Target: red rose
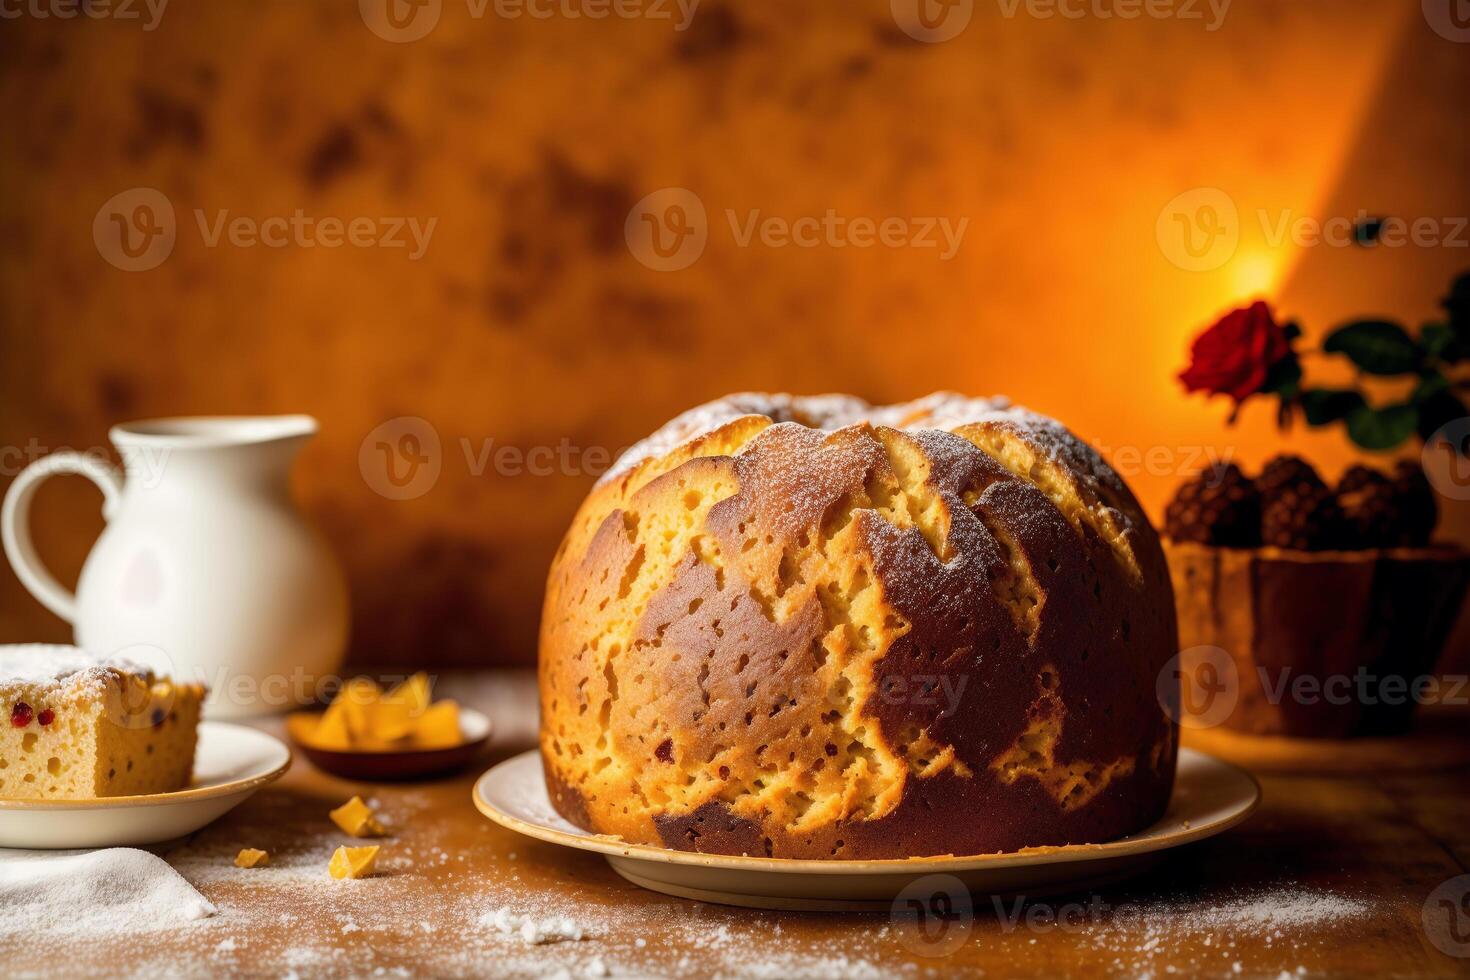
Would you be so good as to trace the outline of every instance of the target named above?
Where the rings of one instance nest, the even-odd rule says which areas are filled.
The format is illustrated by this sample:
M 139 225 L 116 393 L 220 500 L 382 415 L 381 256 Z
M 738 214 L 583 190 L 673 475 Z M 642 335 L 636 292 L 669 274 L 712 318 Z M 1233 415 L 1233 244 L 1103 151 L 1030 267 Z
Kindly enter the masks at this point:
M 1270 369 L 1292 352 L 1288 336 L 1265 302 L 1257 301 L 1248 307 L 1232 311 L 1195 339 L 1191 349 L 1191 364 L 1179 377 L 1187 390 L 1229 395 L 1238 404 L 1263 389 Z

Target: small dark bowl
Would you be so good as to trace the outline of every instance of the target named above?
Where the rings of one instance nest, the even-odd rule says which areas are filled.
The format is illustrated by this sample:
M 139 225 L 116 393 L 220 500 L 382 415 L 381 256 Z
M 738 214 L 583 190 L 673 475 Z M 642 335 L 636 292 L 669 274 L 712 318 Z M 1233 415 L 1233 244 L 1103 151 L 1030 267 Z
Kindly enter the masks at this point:
M 345 779 L 368 782 L 407 781 L 449 775 L 466 767 L 484 747 L 490 737 L 491 721 L 483 714 L 470 708 L 460 707 L 461 733 L 465 741 L 457 746 L 435 749 L 408 749 L 400 751 L 343 751 L 316 747 L 303 737 L 307 724 L 314 724 L 320 713 L 310 711 L 296 712 L 286 719 L 286 729 L 291 742 L 313 765 L 326 772 Z

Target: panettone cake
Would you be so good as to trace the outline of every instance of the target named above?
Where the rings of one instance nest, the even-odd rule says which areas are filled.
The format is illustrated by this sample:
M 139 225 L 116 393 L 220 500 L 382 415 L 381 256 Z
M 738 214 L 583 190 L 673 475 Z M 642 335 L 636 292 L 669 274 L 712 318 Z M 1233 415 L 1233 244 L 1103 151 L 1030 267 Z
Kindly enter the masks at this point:
M 1160 542 L 1131 492 L 1098 455 L 1055 421 L 997 402 L 938 394 L 907 404 L 873 407 L 853 397 L 744 394 L 696 408 L 628 451 L 586 499 L 552 562 L 540 643 L 541 749 L 550 797 L 563 816 L 589 830 L 671 848 L 781 858 L 864 859 L 977 853 L 1107 840 L 1144 828 L 1161 816 L 1171 791 L 1176 731 L 1157 694 L 1160 672 L 1177 650 L 1174 603 Z

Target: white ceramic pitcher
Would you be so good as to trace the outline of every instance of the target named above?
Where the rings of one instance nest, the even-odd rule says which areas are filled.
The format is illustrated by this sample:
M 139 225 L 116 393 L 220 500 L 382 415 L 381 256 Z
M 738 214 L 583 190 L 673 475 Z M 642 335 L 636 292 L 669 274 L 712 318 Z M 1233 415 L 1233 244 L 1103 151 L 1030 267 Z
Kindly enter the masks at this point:
M 109 433 L 124 462 L 127 480 L 99 456 L 60 451 L 34 462 L 11 483 L 0 512 L 4 549 L 20 580 L 42 604 L 73 625 L 76 644 L 93 651 L 119 653 L 169 669 L 175 678 L 209 684 L 211 717 L 238 717 L 284 710 L 313 696 L 315 684 L 339 668 L 347 635 L 348 605 L 344 579 L 323 538 L 295 507 L 288 490 L 290 468 L 300 448 L 318 429 L 314 418 L 301 416 L 181 418 L 137 422 L 114 426 Z M 83 566 L 75 596 L 60 585 L 37 557 L 27 520 L 33 495 L 46 477 L 66 473 L 85 475 L 102 489 L 107 525 Z

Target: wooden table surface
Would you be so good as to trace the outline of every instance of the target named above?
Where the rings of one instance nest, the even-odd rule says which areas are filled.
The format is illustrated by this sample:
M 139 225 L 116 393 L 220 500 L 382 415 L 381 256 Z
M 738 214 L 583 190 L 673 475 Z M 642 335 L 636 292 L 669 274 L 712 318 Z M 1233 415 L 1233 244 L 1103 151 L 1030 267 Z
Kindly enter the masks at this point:
M 1466 770 L 1376 777 L 1263 777 L 1264 805 L 1248 823 L 1213 840 L 1175 852 L 1149 876 L 1096 893 L 1035 900 L 1022 907 L 980 899 L 973 916 L 959 916 L 942 936 L 924 936 L 886 914 L 775 913 L 694 903 L 644 891 L 616 876 L 600 857 L 520 838 L 482 818 L 469 802 L 472 779 L 490 764 L 531 746 L 535 708 L 531 677 L 524 673 L 445 678 L 441 688 L 490 713 L 498 731 L 487 759 L 456 779 L 401 786 L 350 784 L 321 774 L 300 757 L 287 777 L 203 832 L 160 852 L 221 909 L 215 918 L 98 944 L 0 946 L 0 974 L 29 969 L 44 975 L 116 975 L 121 962 L 138 975 L 361 976 L 710 976 L 793 977 L 982 976 L 1470 976 L 1470 906 L 1433 905 L 1447 956 L 1428 935 L 1422 917 L 1432 891 L 1470 869 L 1470 792 Z M 327 879 L 326 860 L 343 838 L 328 821 L 327 811 L 356 792 L 377 802 L 390 824 L 378 877 L 349 883 Z M 498 931 L 490 921 L 500 908 L 544 919 L 564 914 L 588 932 L 583 940 L 534 945 Z M 274 865 L 256 872 L 234 869 L 232 856 L 245 845 L 271 850 Z

